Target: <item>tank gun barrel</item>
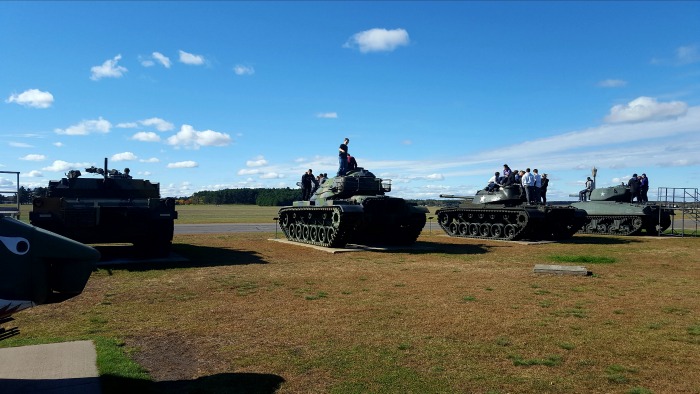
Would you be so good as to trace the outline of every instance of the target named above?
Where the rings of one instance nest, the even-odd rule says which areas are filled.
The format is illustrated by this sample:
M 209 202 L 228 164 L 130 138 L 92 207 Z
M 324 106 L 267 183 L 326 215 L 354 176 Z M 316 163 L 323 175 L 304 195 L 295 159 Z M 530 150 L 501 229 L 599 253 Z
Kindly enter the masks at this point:
M 440 194 L 439 197 L 442 198 L 450 198 L 461 199 L 467 201 L 472 201 L 474 198 L 474 196 L 462 196 L 447 194 Z

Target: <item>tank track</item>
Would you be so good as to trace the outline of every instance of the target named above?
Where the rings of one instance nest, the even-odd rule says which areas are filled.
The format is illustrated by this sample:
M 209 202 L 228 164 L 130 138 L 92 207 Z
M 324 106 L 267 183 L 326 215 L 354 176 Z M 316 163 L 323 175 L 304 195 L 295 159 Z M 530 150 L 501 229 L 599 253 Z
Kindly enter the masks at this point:
M 340 207 L 289 207 L 279 210 L 279 224 L 286 237 L 289 241 L 334 248 L 344 247 L 350 239 L 358 219 L 358 214 L 342 212 Z
M 645 227 L 645 222 L 642 216 L 630 215 L 613 215 L 609 216 L 597 215 L 589 215 L 584 225 L 579 231 L 579 233 L 590 234 L 619 235 L 621 236 L 636 235 L 640 234 Z M 655 226 L 650 227 L 646 226 L 647 231 Z
M 439 225 L 449 236 L 480 239 L 489 239 L 518 240 L 523 236 L 530 220 L 527 210 L 521 209 L 481 209 L 459 208 L 445 208 L 437 211 Z

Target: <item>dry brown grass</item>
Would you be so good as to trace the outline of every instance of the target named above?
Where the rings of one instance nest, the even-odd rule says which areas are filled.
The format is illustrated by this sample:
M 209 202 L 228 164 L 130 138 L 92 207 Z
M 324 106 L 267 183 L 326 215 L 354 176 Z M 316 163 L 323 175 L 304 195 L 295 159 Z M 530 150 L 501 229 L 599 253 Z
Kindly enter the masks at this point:
M 360 252 L 334 255 L 300 246 L 267 241 L 268 233 L 175 236 L 176 250 L 193 261 L 185 265 L 166 267 L 159 265 L 104 268 L 94 273 L 84 294 L 61 304 L 41 306 L 15 316 L 24 337 L 119 337 L 135 350 L 133 358 L 149 370 L 155 381 L 185 381 L 231 373 L 271 374 L 284 379 L 279 393 L 329 392 L 446 392 L 699 393 L 700 387 L 700 269 L 697 238 L 628 238 L 577 236 L 567 243 L 532 245 L 448 238 L 434 233 L 422 235 L 414 249 L 392 252 Z M 615 263 L 588 265 L 594 276 L 578 277 L 534 275 L 534 264 L 549 263 L 552 255 L 605 256 L 615 258 Z

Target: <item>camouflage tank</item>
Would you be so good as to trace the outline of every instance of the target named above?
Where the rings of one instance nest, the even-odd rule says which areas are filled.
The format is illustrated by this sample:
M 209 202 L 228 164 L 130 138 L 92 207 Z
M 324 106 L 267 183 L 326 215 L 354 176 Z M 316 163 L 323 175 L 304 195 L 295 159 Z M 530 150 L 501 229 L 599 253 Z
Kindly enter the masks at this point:
M 378 178 L 372 173 L 362 168 L 358 168 L 345 175 L 327 179 L 314 193 L 309 201 L 295 201 L 291 207 L 283 207 L 279 212 L 279 224 L 287 239 L 291 241 L 329 247 L 343 247 L 348 243 L 365 244 L 410 245 L 415 242 L 426 222 L 427 208 L 415 206 L 400 198 L 389 197 L 384 194 L 391 190 L 391 181 Z
M 466 201 L 457 207 L 441 208 L 436 211 L 439 225 L 449 236 L 484 239 L 517 240 L 525 239 L 530 240 L 559 240 L 569 238 L 580 229 L 585 220 L 585 211 L 569 206 L 528 205 L 521 193 L 520 185 L 510 185 L 491 192 L 484 190 L 478 191 L 474 197 L 464 197 L 449 195 L 440 195 L 444 198 L 460 198 Z
M 643 233 L 656 235 L 666 230 L 671 224 L 671 217 L 674 213 L 672 209 L 664 208 L 655 204 L 630 203 L 631 195 L 629 188 L 623 185 L 593 189 L 590 194 L 590 201 L 572 203 L 571 205 L 586 211 L 587 215 L 586 222 L 579 232 L 589 234 L 620 235 L 639 235 Z
M 132 243 L 139 252 L 151 256 L 165 256 L 169 255 L 174 229 L 174 221 L 178 216 L 173 198 L 160 198 L 159 184 L 141 179 L 133 179 L 129 174 L 128 168 L 122 172 L 107 169 L 107 159 L 104 160 L 104 168 L 86 168 L 86 172 L 101 175 L 101 178 L 82 178 L 80 171 L 74 170 L 68 172 L 65 177 L 59 181 L 50 181 L 46 196 L 34 198 L 30 220 L 31 224 L 84 243 Z
M 100 255 L 98 251 L 93 248 L 64 237 L 8 217 L 0 217 L 0 321 L 21 310 L 41 303 L 61 301 L 82 292 Z

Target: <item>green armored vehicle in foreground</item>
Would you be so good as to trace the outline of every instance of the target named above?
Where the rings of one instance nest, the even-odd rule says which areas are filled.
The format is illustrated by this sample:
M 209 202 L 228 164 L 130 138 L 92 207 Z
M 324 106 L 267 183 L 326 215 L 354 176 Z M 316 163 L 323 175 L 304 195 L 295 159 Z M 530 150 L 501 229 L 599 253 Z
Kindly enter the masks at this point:
M 442 208 L 436 211 L 439 225 L 449 236 L 469 238 L 511 240 L 559 240 L 569 238 L 580 229 L 585 220 L 585 211 L 568 206 L 527 205 L 519 185 L 509 185 L 494 191 L 479 190 L 474 197 L 447 195 L 441 195 L 442 198 L 459 198 L 466 200 L 459 207 Z
M 590 194 L 590 201 L 577 202 L 570 205 L 586 211 L 587 217 L 585 224 L 581 229 L 580 233 L 610 235 L 639 235 L 643 233 L 650 235 L 657 235 L 667 229 L 671 224 L 671 218 L 674 213 L 672 209 L 666 208 L 653 204 L 631 203 L 631 194 L 629 188 L 623 185 L 593 189 Z
M 33 199 L 33 210 L 30 214 L 31 224 L 84 243 L 132 243 L 141 254 L 160 257 L 169 255 L 174 231 L 174 221 L 177 217 L 174 198 L 160 198 L 159 184 L 141 179 L 133 179 L 126 168 L 123 173 L 116 170 L 107 170 L 107 159 L 104 160 L 104 168 L 87 167 L 86 172 L 101 175 L 101 178 L 83 178 L 78 170 L 70 171 L 67 176 L 59 181 L 50 181 L 46 196 Z
M 390 181 L 378 178 L 372 173 L 362 168 L 358 168 L 345 175 L 327 179 L 312 196 L 310 201 L 295 201 L 292 206 L 280 208 L 279 215 L 279 224 L 287 239 L 291 241 L 335 248 L 343 247 L 348 243 L 371 245 L 385 244 L 390 245 L 410 245 L 415 242 L 426 222 L 427 208 L 415 206 L 400 198 L 389 197 L 384 194 L 392 189 Z
M 93 248 L 64 237 L 8 217 L 0 216 L 0 323 L 14 313 L 38 304 L 60 301 L 82 292 L 100 255 L 98 251 Z

